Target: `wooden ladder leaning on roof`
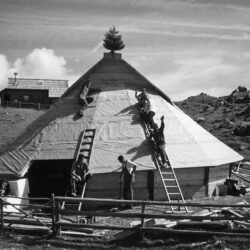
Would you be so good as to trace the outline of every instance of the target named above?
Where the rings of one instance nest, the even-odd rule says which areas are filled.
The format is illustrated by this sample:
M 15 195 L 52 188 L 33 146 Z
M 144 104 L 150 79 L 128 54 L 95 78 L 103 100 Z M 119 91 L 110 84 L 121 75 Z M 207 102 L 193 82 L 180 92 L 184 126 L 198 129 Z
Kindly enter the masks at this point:
M 164 188 L 167 198 L 169 202 L 173 202 L 177 200 L 180 202 L 185 203 L 184 197 L 182 193 L 181 189 L 174 171 L 168 159 L 168 167 L 163 167 L 162 164 L 161 160 L 159 159 L 158 154 L 155 149 L 155 146 L 151 144 L 151 145 L 153 149 L 153 154 L 154 160 L 160 175 Z M 180 206 L 182 207 L 176 206 L 170 206 L 172 214 L 173 213 L 189 212 L 187 207 L 185 206 Z M 147 139 L 149 139 L 150 135 L 150 130 L 147 123 L 142 119 L 143 121 L 144 129 Z
M 83 130 L 79 138 L 78 150 L 77 151 L 75 159 L 77 160 L 79 156 L 79 154 L 82 154 L 88 163 L 88 165 L 90 160 L 93 144 L 94 140 L 96 131 L 96 129 L 86 129 L 84 130 Z M 85 194 L 86 186 L 86 181 L 82 187 L 80 196 L 77 197 L 79 198 L 83 198 Z M 79 211 L 81 210 L 82 206 L 82 202 L 79 202 L 77 209 Z M 65 202 L 63 202 L 61 208 L 62 209 L 64 209 L 65 205 Z

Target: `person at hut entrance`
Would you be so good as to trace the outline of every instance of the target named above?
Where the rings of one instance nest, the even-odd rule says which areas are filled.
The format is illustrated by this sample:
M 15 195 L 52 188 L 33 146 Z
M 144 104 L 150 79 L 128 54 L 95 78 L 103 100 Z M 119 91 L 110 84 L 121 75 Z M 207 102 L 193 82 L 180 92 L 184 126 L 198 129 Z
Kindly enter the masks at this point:
M 161 119 L 161 124 L 160 129 L 156 123 L 154 123 L 153 128 L 153 130 L 150 135 L 150 139 L 154 138 L 157 153 L 159 153 L 161 158 L 162 164 L 165 167 L 169 166 L 167 164 L 168 160 L 167 155 L 165 149 L 165 141 L 164 130 L 165 126 L 164 121 L 164 116 L 162 116 Z
M 84 108 L 88 106 L 87 96 L 88 94 L 91 83 L 92 82 L 88 79 L 83 85 L 83 88 L 80 95 L 79 100 L 80 105 L 82 105 L 81 109 L 80 109 L 78 114 L 80 115 L 78 116 L 83 116 L 83 112 Z
M 87 162 L 82 154 L 80 154 L 77 160 L 73 163 L 71 171 L 71 195 L 73 196 L 77 196 L 77 185 L 79 184 L 84 185 L 92 176 L 92 175 L 89 170 L 89 167 Z
M 8 194 L 9 188 L 9 184 L 7 180 L 0 180 L 0 197 L 1 197 Z
M 135 180 L 135 173 L 136 167 L 137 167 L 135 163 L 129 160 L 126 160 L 124 156 L 122 155 L 121 154 L 118 158 L 118 160 L 122 165 L 122 169 L 120 179 L 120 183 L 123 184 L 123 189 L 122 191 L 123 195 L 123 199 L 128 200 L 133 200 L 133 187 Z

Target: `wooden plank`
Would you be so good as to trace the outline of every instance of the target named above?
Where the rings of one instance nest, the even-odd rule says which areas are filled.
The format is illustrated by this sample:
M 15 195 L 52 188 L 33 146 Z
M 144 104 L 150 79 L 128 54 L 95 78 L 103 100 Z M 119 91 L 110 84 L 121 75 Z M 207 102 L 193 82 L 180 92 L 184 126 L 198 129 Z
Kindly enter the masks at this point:
M 4 226 L 7 226 L 12 229 L 20 231 L 32 233 L 32 234 L 35 233 L 41 234 L 42 233 L 48 233 L 52 231 L 47 227 L 41 226 L 37 226 L 25 225 L 13 224 L 9 226 L 7 224 Z
M 207 228 L 205 229 L 211 228 L 224 229 L 228 227 L 228 221 L 215 221 L 217 222 L 211 221 L 179 221 L 178 220 L 177 225 L 178 228 L 183 227 L 192 227 Z
M 103 234 L 99 234 L 95 233 L 96 234 L 90 234 L 82 232 L 70 231 L 61 231 L 62 236 L 63 235 L 78 236 L 86 236 L 90 237 L 88 236 L 95 237 L 103 237 Z
M 81 201 L 87 204 L 102 204 L 100 205 L 109 204 L 114 204 L 118 205 L 122 204 L 126 204 L 143 205 L 141 204 L 150 205 L 171 206 L 169 205 L 177 206 L 181 206 L 202 207 L 229 207 L 228 204 L 208 204 L 192 202 L 188 202 L 182 203 L 176 202 L 156 201 L 135 200 L 132 201 L 128 200 L 108 199 L 104 199 L 86 198 L 82 198 L 64 197 L 56 196 L 55 199 L 57 201 L 70 201 L 79 202 Z M 250 208 L 250 204 L 230 204 L 230 207 L 241 208 Z
M 75 210 L 59 210 L 59 213 L 63 215 L 76 215 L 91 216 L 112 217 L 133 218 L 142 218 L 142 216 L 145 218 L 162 218 L 174 220 L 179 220 L 188 219 L 197 221 L 202 220 L 213 220 L 211 221 L 222 220 L 233 221 L 234 219 L 244 221 L 246 221 L 250 219 L 250 214 L 249 216 L 239 217 L 235 217 L 215 216 L 209 216 L 211 217 L 203 216 L 191 216 L 187 215 L 171 214 L 160 214 L 152 213 L 154 214 L 147 213 L 143 214 L 139 213 L 130 213 L 118 212 L 120 213 L 112 212 L 107 212 L 87 211 L 80 211 L 76 212 Z
M 27 219 L 17 220 L 4 218 L 4 224 L 9 224 L 9 225 L 13 224 L 24 225 L 31 225 L 42 226 L 40 225 L 51 227 L 52 223 L 50 222 L 43 222 L 28 220 Z
M 221 236 L 227 236 L 244 237 L 250 237 L 250 233 L 239 233 L 229 232 L 211 231 L 207 231 L 189 230 L 182 230 L 167 228 L 155 228 L 151 227 L 149 228 L 140 228 L 141 231 L 148 232 L 154 232 L 171 234 L 180 235 L 195 235 L 214 236 L 212 235 Z
M 131 227 L 114 226 L 106 225 L 88 224 L 82 224 L 76 223 L 72 224 L 59 222 L 56 222 L 56 225 L 62 227 L 62 228 L 77 229 L 81 228 L 88 229 L 101 229 L 118 230 L 124 230 L 135 231 L 135 228 Z

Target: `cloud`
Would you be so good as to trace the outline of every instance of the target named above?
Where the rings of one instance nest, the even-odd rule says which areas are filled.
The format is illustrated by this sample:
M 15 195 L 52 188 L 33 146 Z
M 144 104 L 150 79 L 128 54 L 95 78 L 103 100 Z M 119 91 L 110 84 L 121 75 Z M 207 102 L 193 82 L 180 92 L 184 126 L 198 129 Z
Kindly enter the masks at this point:
M 66 60 L 61 56 L 57 56 L 53 50 L 44 48 L 40 48 L 42 49 L 35 49 L 29 54 L 24 58 L 19 58 L 15 61 L 14 66 L 14 67 L 18 73 L 19 78 L 20 77 L 26 77 L 33 78 L 31 77 L 40 78 L 58 78 L 64 77 L 68 75 L 68 71 L 66 67 Z
M 8 82 L 8 76 L 10 73 L 10 66 L 7 59 L 5 55 L 1 55 L 0 53 L 0 73 L 1 71 L 0 76 L 0 90 L 6 87 Z
M 178 66 L 176 70 L 171 71 L 164 74 L 152 75 L 149 78 L 159 87 L 174 100 L 182 100 L 187 97 L 191 95 L 196 95 L 202 92 L 212 95 L 219 96 L 228 94 L 232 92 L 232 90 L 236 88 L 240 81 L 247 78 L 246 74 L 243 73 L 249 65 L 244 68 L 238 67 L 237 65 L 231 64 L 225 61 L 223 57 L 205 57 L 201 58 L 195 58 L 177 59 L 175 62 Z
M 45 48 L 39 48 L 41 49 L 36 48 L 24 58 L 20 58 L 16 59 L 12 66 L 7 60 L 6 56 L 0 54 L 0 68 L 1 72 L 0 81 L 0 90 L 7 86 L 8 77 L 13 77 L 13 72 L 18 72 L 18 77 L 23 78 L 40 78 L 47 79 L 45 78 L 56 79 L 62 79 L 69 80 L 69 84 L 71 84 L 75 81 L 77 77 L 71 73 L 71 72 L 66 66 L 66 60 L 61 56 L 57 56 L 53 50 Z
M 92 49 L 88 55 L 88 56 L 93 54 L 97 52 L 99 49 L 103 47 L 103 41 L 100 42 Z

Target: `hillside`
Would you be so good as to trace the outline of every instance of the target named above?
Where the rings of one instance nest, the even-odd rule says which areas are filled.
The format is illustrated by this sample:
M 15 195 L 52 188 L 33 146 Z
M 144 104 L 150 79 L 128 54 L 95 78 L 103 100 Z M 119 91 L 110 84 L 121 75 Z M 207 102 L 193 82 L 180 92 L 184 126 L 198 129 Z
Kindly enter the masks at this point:
M 216 98 L 203 93 L 199 95 L 190 97 L 183 101 L 177 102 L 176 103 L 182 110 L 215 136 L 229 146 L 238 152 L 246 158 L 250 158 L 250 91 L 243 87 L 239 87 L 227 96 Z

